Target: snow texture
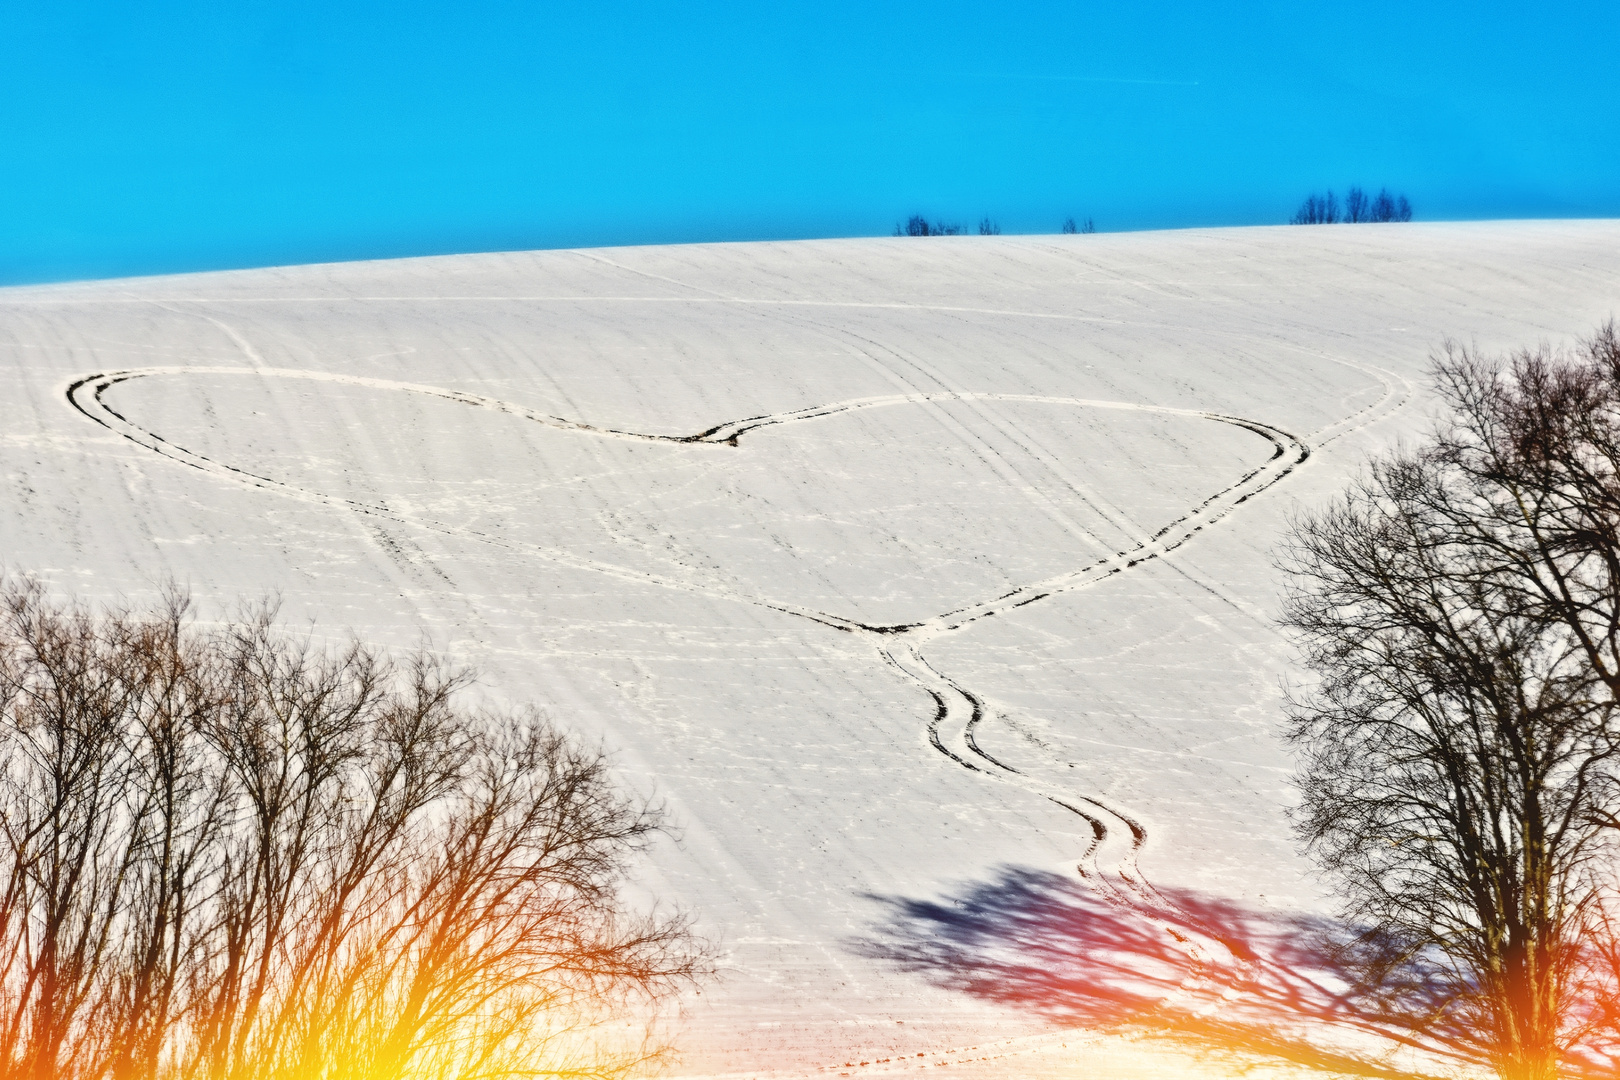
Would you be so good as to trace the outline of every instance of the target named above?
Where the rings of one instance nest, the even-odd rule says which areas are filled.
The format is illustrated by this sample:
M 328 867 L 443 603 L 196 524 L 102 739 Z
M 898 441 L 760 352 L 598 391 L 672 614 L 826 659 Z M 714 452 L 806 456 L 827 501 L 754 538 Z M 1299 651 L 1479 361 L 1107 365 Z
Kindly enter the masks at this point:
M 1269 557 L 1292 508 L 1331 495 L 1368 454 L 1424 429 L 1427 357 L 1448 336 L 1491 350 L 1575 338 L 1615 312 L 1620 223 L 1580 222 L 1253 229 L 1122 235 L 855 240 L 460 256 L 0 290 L 6 422 L 0 436 L 0 559 L 90 599 L 145 601 L 167 575 L 189 584 L 206 611 L 274 591 L 290 621 L 406 649 L 423 640 L 478 669 L 490 700 L 531 702 L 615 752 L 624 784 L 665 801 L 682 833 L 650 854 L 636 884 L 646 898 L 691 909 L 724 950 L 725 980 L 686 1002 L 677 1075 L 836 1075 L 952 1068 L 955 1075 L 1153 1075 L 1169 1051 L 1131 1040 L 1167 1017 L 1257 1061 L 1305 1060 L 1356 1027 L 1333 1000 L 1333 972 L 1307 942 L 1330 905 L 1286 831 L 1289 759 L 1275 732 L 1290 651 L 1271 623 L 1279 583 Z

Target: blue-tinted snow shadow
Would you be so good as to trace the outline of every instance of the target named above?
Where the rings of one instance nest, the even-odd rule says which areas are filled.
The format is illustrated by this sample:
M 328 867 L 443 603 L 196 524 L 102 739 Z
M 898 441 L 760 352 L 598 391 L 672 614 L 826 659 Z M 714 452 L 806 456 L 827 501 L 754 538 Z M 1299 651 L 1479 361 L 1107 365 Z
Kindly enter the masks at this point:
M 1344 948 L 1344 928 L 1322 917 L 1255 907 L 1185 889 L 1101 890 L 1076 877 L 1009 865 L 989 881 L 975 882 L 938 899 L 867 895 L 884 910 L 863 935 L 845 943 L 852 951 L 919 974 L 937 986 L 1040 1015 L 1059 1027 L 1147 1030 L 1195 1045 L 1205 1052 L 1267 1057 L 1334 1072 L 1390 1077 L 1414 1076 L 1384 1063 L 1388 1051 L 1403 1045 L 1421 1050 L 1438 1065 L 1479 1061 L 1462 1031 L 1444 1025 L 1416 1031 L 1359 988 Z

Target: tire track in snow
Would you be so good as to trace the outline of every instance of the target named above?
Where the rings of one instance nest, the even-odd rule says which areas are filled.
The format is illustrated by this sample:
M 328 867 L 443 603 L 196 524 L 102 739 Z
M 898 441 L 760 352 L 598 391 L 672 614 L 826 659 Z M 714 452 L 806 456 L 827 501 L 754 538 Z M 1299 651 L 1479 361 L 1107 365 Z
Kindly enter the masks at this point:
M 1094 797 L 1056 793 L 981 749 L 976 729 L 991 715 L 985 702 L 929 665 L 920 650 L 921 639 L 908 645 L 910 663 L 899 662 L 892 648 L 884 651 L 884 659 L 926 687 L 936 703 L 937 713 L 927 730 L 935 750 L 970 770 L 1017 784 L 1082 819 L 1091 830 L 1091 840 L 1076 868 L 1082 878 L 1091 881 L 1105 901 L 1138 917 L 1145 917 L 1174 942 L 1190 966 L 1177 989 L 1158 1003 L 1155 1012 L 1183 1009 L 1203 1018 L 1239 997 L 1260 973 L 1247 948 L 1222 936 L 1219 930 L 1165 896 L 1140 870 L 1136 858 L 1147 840 L 1146 827 L 1119 808 Z M 1190 530 L 1171 535 L 1180 521 L 1148 538 L 1129 515 L 1079 481 L 1015 421 L 978 404 L 973 407 L 979 418 L 1049 470 L 1076 496 L 1102 515 L 1132 546 L 1137 559 L 1165 556 L 1192 536 Z M 1388 408 L 1399 408 L 1393 381 L 1356 364 L 1345 362 L 1383 385 L 1378 400 L 1315 433 L 1335 432 L 1325 442 L 1372 422 Z M 907 382 L 877 356 L 875 350 L 885 350 L 947 392 L 962 390 L 925 362 L 862 338 L 864 354 L 879 371 L 904 386 Z M 1309 456 L 1306 446 L 1284 433 L 1268 429 L 1254 432 L 1274 441 L 1272 466 L 1295 450 L 1298 455 L 1275 471 L 1264 487 L 1280 479 Z M 1173 569 L 1241 611 L 1247 608 L 1213 583 L 1205 582 L 1170 562 Z M 1066 577 L 1062 583 L 1078 588 L 1100 579 L 1092 575 L 1108 566 L 1104 564 Z M 1189 517 L 1222 500 L 1223 491 L 1193 510 Z M 1236 487 L 1255 478 L 1253 471 L 1239 480 Z M 1231 507 L 1215 510 L 1217 520 Z
M 727 421 L 688 435 L 645 433 L 584 423 L 485 396 L 421 384 L 300 369 L 164 366 L 95 373 L 73 381 L 64 389 L 67 402 L 87 418 L 150 451 L 224 479 L 284 495 L 539 556 L 560 565 L 793 615 L 868 639 L 884 663 L 926 692 L 937 706 L 925 734 L 931 748 L 965 769 L 1021 788 L 1082 819 L 1092 837 L 1076 868 L 1111 903 L 1150 915 L 1188 957 L 1192 973 L 1160 1008 L 1222 988 L 1210 1011 L 1239 994 L 1251 961 L 1168 899 L 1140 873 L 1136 858 L 1147 841 L 1147 830 L 1124 810 L 1093 796 L 1059 792 L 986 752 L 977 742 L 976 731 L 992 714 L 984 700 L 931 667 L 921 649 L 932 638 L 1056 595 L 1091 586 L 1179 548 L 1288 475 L 1308 458 L 1310 449 L 1296 437 L 1263 422 L 1215 412 L 1124 402 L 1040 395 L 945 391 L 873 396 Z M 385 506 L 302 488 L 200 454 L 134 422 L 105 399 L 112 388 L 138 379 L 197 375 L 295 379 L 418 394 L 504 414 L 559 430 L 606 438 L 737 447 L 744 435 L 770 427 L 807 422 L 853 411 L 948 401 L 1045 404 L 1073 408 L 1135 411 L 1196 418 L 1238 427 L 1272 443 L 1271 457 L 1135 546 L 1095 560 L 1082 567 L 910 624 L 874 624 L 699 582 L 646 572 L 390 509 Z M 1370 410 L 1387 403 L 1395 388 L 1385 381 L 1386 395 Z
M 443 533 L 536 553 L 554 562 L 611 576 L 793 614 L 841 630 L 889 635 L 922 632 L 930 636 L 1061 593 L 1084 587 L 1176 549 L 1285 476 L 1308 457 L 1310 450 L 1292 435 L 1257 421 L 1207 411 L 1072 397 L 950 391 L 869 397 L 728 421 L 689 435 L 634 432 L 575 421 L 485 396 L 414 383 L 299 369 L 174 366 L 99 372 L 71 381 L 63 390 L 68 403 L 82 415 L 139 446 L 196 469 L 236 482 L 303 500 L 356 511 Z M 1270 458 L 1136 546 L 1103 557 L 1084 566 L 918 622 L 874 624 L 769 598 L 576 556 L 561 549 L 515 542 L 497 535 L 391 510 L 385 506 L 303 488 L 220 461 L 188 448 L 134 422 L 105 400 L 108 390 L 139 378 L 215 375 L 306 380 L 417 394 L 502 413 L 556 429 L 609 438 L 671 443 L 739 445 L 742 435 L 767 427 L 818 419 L 858 410 L 945 401 L 992 401 L 1145 412 L 1209 420 L 1249 430 L 1274 444 Z
M 987 702 L 933 668 L 922 655 L 919 640 L 879 644 L 878 649 L 885 662 L 925 689 L 937 706 L 925 732 L 933 749 L 963 767 L 990 779 L 1015 785 L 1081 819 L 1090 830 L 1089 844 L 1075 865 L 1080 877 L 1090 883 L 1106 903 L 1157 926 L 1187 959 L 1188 972 L 1175 991 L 1160 1001 L 1154 1012 L 1187 1011 L 1202 1019 L 1240 997 L 1259 972 L 1250 951 L 1163 894 L 1140 870 L 1136 858 L 1149 840 L 1146 828 L 1125 810 L 1096 796 L 1057 791 L 1016 767 L 1001 761 L 979 746 L 975 731 L 991 714 Z

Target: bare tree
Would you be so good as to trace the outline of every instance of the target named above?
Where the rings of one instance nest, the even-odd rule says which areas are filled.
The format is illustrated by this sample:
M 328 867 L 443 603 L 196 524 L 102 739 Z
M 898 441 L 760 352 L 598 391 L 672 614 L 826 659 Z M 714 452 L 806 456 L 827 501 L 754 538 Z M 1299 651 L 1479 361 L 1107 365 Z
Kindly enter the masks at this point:
M 1357 186 L 1351 186 L 1346 196 L 1343 221 L 1347 223 L 1363 223 L 1373 220 L 1373 201 Z
M 1470 497 L 1468 523 L 1481 550 L 1488 550 L 1545 620 L 1562 623 L 1611 698 L 1620 699 L 1620 337 L 1611 321 L 1570 356 L 1558 356 L 1547 348 L 1523 350 L 1500 362 L 1450 344 L 1436 367 L 1437 387 L 1452 419 L 1439 433 L 1433 445 L 1433 458 L 1465 485 Z
M 1614 1006 L 1614 950 L 1605 929 L 1612 917 L 1620 788 L 1616 781 L 1620 655 L 1620 483 L 1620 348 L 1607 327 L 1574 360 L 1557 363 L 1543 351 L 1494 364 L 1452 347 L 1437 364 L 1437 379 L 1450 419 L 1420 450 L 1380 460 L 1334 507 L 1296 520 L 1283 563 L 1292 576 L 1285 613 L 1321 683 L 1291 706 L 1290 734 L 1301 754 L 1299 833 L 1323 867 L 1344 884 L 1345 914 L 1368 929 L 1359 949 L 1369 979 L 1391 1010 L 1429 1033 L 1449 1031 L 1483 1051 L 1505 1078 L 1554 1078 L 1562 1056 L 1604 1052 Z
M 931 223 L 922 214 L 914 214 L 909 217 L 905 223 L 896 225 L 893 236 L 911 236 L 916 237 L 961 235 L 964 231 L 961 225 L 937 220 Z
M 603 754 L 578 747 L 539 716 L 469 713 L 454 702 L 466 676 L 419 654 L 401 668 L 359 644 L 328 651 L 280 633 L 268 606 L 210 634 L 194 629 L 178 591 L 151 615 L 52 604 L 34 584 L 9 582 L 0 598 L 0 824 L 8 844 L 0 858 L 0 1074 L 22 1078 L 249 1078 L 336 1074 L 374 1078 L 546 1075 L 618 1076 L 655 1047 L 590 1048 L 591 1025 L 633 997 L 649 1001 L 706 971 L 705 953 L 680 917 L 655 920 L 624 912 L 616 889 L 628 858 L 660 825 L 658 812 L 614 793 Z
M 1338 204 L 1334 194 L 1330 189 L 1323 197 L 1313 193 L 1304 201 L 1291 220 L 1291 224 L 1334 224 L 1340 221 Z
M 1392 196 L 1386 188 L 1381 190 L 1372 203 L 1370 220 L 1379 223 L 1411 221 L 1412 211 L 1406 196 Z
M 987 216 L 981 218 L 978 228 L 978 234 L 982 236 L 996 235 L 1000 235 L 1001 229 L 998 223 L 993 221 Z
M 1386 187 L 1375 197 L 1369 197 L 1359 186 L 1352 186 L 1347 194 L 1342 213 L 1334 193 L 1330 190 L 1324 195 L 1310 194 L 1289 221 L 1293 224 L 1333 224 L 1337 223 L 1404 222 L 1412 220 L 1412 208 L 1405 195 L 1392 196 Z

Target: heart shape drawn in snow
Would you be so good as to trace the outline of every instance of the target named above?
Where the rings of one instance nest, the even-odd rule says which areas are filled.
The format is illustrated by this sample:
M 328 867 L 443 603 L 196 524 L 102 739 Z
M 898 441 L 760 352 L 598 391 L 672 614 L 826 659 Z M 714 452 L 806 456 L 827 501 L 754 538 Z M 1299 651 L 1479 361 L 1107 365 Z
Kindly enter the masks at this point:
M 1213 412 L 1120 402 L 1036 395 L 953 392 L 906 394 L 862 398 L 720 423 L 690 435 L 650 434 L 587 424 L 484 396 L 420 384 L 296 369 L 173 366 L 98 373 L 75 380 L 66 389 L 67 400 L 84 415 L 146 449 L 216 476 L 299 500 L 329 505 L 445 534 L 469 538 L 539 556 L 554 563 L 625 580 L 765 607 L 846 631 L 927 636 L 1103 579 L 1175 548 L 1287 474 L 1309 454 L 1306 445 L 1287 433 L 1261 422 Z M 648 537 L 624 539 L 632 530 L 619 525 L 619 535 L 536 542 L 523 538 L 535 528 L 516 529 L 480 520 L 482 506 L 500 495 L 487 488 L 471 492 L 457 507 L 427 505 L 422 497 L 423 482 L 393 497 L 379 497 L 373 489 L 338 493 L 337 472 L 299 482 L 269 474 L 277 469 L 226 460 L 239 447 L 227 443 L 223 452 L 195 441 L 202 433 L 188 430 L 186 445 L 131 418 L 132 409 L 108 402 L 109 390 L 139 382 L 153 386 L 177 377 L 190 380 L 254 378 L 260 387 L 284 382 L 308 387 L 326 397 L 348 393 L 398 392 L 458 409 L 468 407 L 538 424 L 550 434 L 615 444 L 622 458 L 609 464 L 615 470 L 648 468 L 644 451 L 638 460 L 630 447 L 683 448 L 688 456 L 673 464 L 670 482 L 689 487 L 691 474 L 715 472 L 715 447 L 738 447 L 745 436 L 762 429 L 835 425 L 866 413 L 908 407 L 938 412 L 939 431 L 949 426 L 985 479 L 980 488 L 1021 488 L 1037 505 L 1045 499 L 985 448 L 972 449 L 973 434 L 947 414 L 949 409 L 983 409 L 992 402 L 1001 410 L 1034 407 L 1107 412 L 1134 417 L 1192 419 L 1220 424 L 1267 440 L 1270 455 L 1147 536 L 1120 530 L 1102 540 L 1084 535 L 1093 551 L 1075 553 L 1074 545 L 1041 545 L 1028 521 L 1002 522 L 1000 513 L 979 516 L 1014 530 L 1015 539 L 1047 548 L 1057 565 L 1026 560 L 1034 580 L 1009 580 L 1019 567 L 987 575 L 978 558 L 941 562 L 951 551 L 918 552 L 916 538 L 892 537 L 882 553 L 843 552 L 843 566 L 868 558 L 879 567 L 868 589 L 888 588 L 884 576 L 910 572 L 918 580 L 946 579 L 987 590 L 991 595 L 940 597 L 942 607 L 899 622 L 837 613 L 836 588 L 817 586 L 822 594 L 805 603 L 802 594 L 817 592 L 805 584 L 797 601 L 760 593 L 714 558 L 714 552 L 783 550 L 794 545 L 777 537 L 735 536 L 748 523 L 704 521 L 704 541 L 713 548 L 704 557 L 657 561 L 602 557 L 595 549 L 606 545 L 623 554 L 626 544 L 647 548 Z M 785 446 L 798 457 L 767 460 L 756 469 L 781 491 L 783 470 L 812 458 L 801 485 L 810 485 L 821 471 L 813 460 L 834 442 Z M 1053 521 L 1078 536 L 1087 532 L 1086 522 L 1074 523 L 1075 514 L 1047 501 L 1030 519 L 1051 529 Z M 707 507 L 730 500 L 760 500 L 760 490 L 743 482 L 705 493 L 696 500 Z M 923 493 L 917 505 L 895 509 L 900 518 L 927 509 L 974 512 L 975 506 L 939 506 L 941 492 Z M 800 529 L 823 527 L 803 505 L 783 505 L 782 514 L 797 517 Z M 884 462 L 876 470 L 840 480 L 858 484 L 862 495 L 882 477 Z M 1061 464 L 1029 439 L 1024 448 L 1061 472 Z M 1119 519 L 1104 502 L 1092 497 L 1096 521 Z M 609 499 L 597 508 L 610 525 L 621 515 Z M 924 556 L 935 560 L 923 571 L 894 566 Z M 784 580 L 779 567 L 761 562 L 772 582 Z M 672 512 L 668 506 L 643 506 L 643 517 Z M 608 470 L 594 482 L 611 485 L 618 473 Z M 583 459 L 573 467 L 581 472 L 603 462 Z M 376 418 L 363 413 L 349 427 L 359 428 Z M 1070 477 L 1071 486 L 1084 498 L 1083 481 Z M 984 528 L 968 522 L 962 537 Z M 997 541 L 996 551 L 1018 544 Z M 562 479 L 577 489 L 578 476 Z M 999 479 L 984 470 L 1000 468 Z M 916 447 L 902 447 L 915 459 Z M 713 566 L 692 565 L 706 558 Z M 860 454 L 874 452 L 863 443 Z
M 992 393 L 929 393 L 863 398 L 721 423 L 690 435 L 649 434 L 589 425 L 489 397 L 405 382 L 292 369 L 175 366 L 122 370 L 85 376 L 66 387 L 67 401 L 88 418 L 146 449 L 215 476 L 291 498 L 391 520 L 404 525 L 486 543 L 615 579 L 760 606 L 866 638 L 889 667 L 927 693 L 935 706 L 923 734 L 928 745 L 951 762 L 985 777 L 1019 786 L 1079 817 L 1089 825 L 1090 842 L 1079 862 L 1080 873 L 1125 903 L 1144 903 L 1157 912 L 1164 898 L 1142 876 L 1135 859 L 1148 838 L 1140 819 L 1100 798 L 1053 787 L 984 751 L 976 734 L 994 710 L 981 698 L 932 667 L 921 651 L 928 639 L 986 617 L 1098 582 L 1175 549 L 1293 470 L 1310 452 L 1300 440 L 1265 423 L 1213 412 L 1078 398 Z M 373 488 L 337 494 L 350 469 L 316 471 L 317 483 L 297 483 L 270 475 L 271 468 L 245 467 L 239 454 L 253 445 L 252 437 L 230 430 L 221 450 L 214 449 L 211 436 L 224 427 L 205 398 L 201 428 L 175 393 L 137 402 L 166 423 L 170 437 L 133 420 L 107 400 L 108 391 L 137 382 L 152 386 L 171 376 L 189 380 L 253 377 L 264 387 L 304 386 L 319 391 L 317 406 L 344 393 L 394 391 L 450 407 L 503 414 L 575 443 L 581 436 L 602 446 L 679 448 L 701 456 L 684 461 L 690 477 L 715 473 L 714 457 L 755 431 L 833 424 L 844 418 L 903 413 L 905 406 L 938 412 L 937 420 L 967 446 L 974 434 L 949 416 L 950 408 L 1040 408 L 1205 421 L 1264 439 L 1272 449 L 1268 457 L 1179 513 L 1149 536 L 1131 536 L 1114 551 L 1093 541 L 1094 553 L 1044 574 L 906 621 L 873 621 L 837 614 L 820 605 L 791 602 L 759 594 L 709 568 L 691 568 L 677 562 L 663 569 L 645 569 L 592 554 L 590 538 L 574 543 L 536 543 L 521 538 L 522 530 L 480 524 L 476 516 L 485 502 L 502 497 L 500 488 L 463 483 L 465 498 L 448 513 L 407 485 L 383 498 Z M 1085 484 L 1016 426 L 1002 430 L 1052 473 L 1063 475 L 1073 494 L 1086 501 Z M 352 414 L 320 426 L 364 441 L 379 423 L 361 402 Z M 1191 942 L 1198 931 L 1181 913 L 1165 909 L 1158 916 L 1177 942 Z M 610 489 L 622 473 L 609 469 L 583 479 Z M 1018 470 L 1002 468 L 990 483 L 1019 486 Z M 290 473 L 300 465 L 279 448 L 271 461 Z M 758 496 L 741 487 L 719 491 L 720 499 Z M 553 483 L 547 494 L 554 495 L 582 477 L 572 475 Z M 1048 523 L 1069 520 L 1061 507 L 1046 506 Z M 780 463 L 770 463 L 765 475 L 781 490 Z M 993 448 L 981 444 L 969 455 L 985 465 Z M 417 486 L 432 493 L 450 486 L 430 477 Z M 265 414 L 282 422 L 299 414 L 283 407 Z M 617 508 L 611 498 L 594 509 L 611 520 Z M 1018 540 L 1025 539 L 1026 521 L 1014 519 L 1009 526 Z M 400 436 L 414 446 L 428 436 L 409 429 Z M 265 433 L 269 443 L 285 442 L 286 432 L 274 428 Z M 1074 559 L 1070 543 L 1054 551 L 1057 559 Z M 185 447 L 172 437 L 175 426 L 187 431 Z M 825 443 L 800 456 L 813 462 Z M 614 496 L 636 495 L 633 482 Z M 977 418 L 993 425 L 996 418 L 983 410 Z M 926 459 L 923 468 L 951 473 Z M 1037 491 L 1022 512 L 1041 501 Z M 912 458 L 928 456 L 906 446 Z

